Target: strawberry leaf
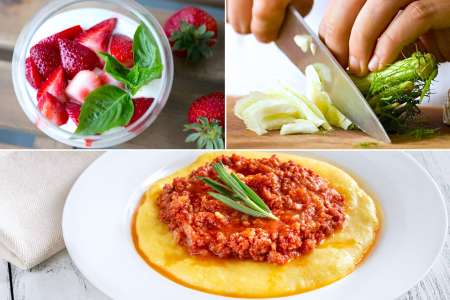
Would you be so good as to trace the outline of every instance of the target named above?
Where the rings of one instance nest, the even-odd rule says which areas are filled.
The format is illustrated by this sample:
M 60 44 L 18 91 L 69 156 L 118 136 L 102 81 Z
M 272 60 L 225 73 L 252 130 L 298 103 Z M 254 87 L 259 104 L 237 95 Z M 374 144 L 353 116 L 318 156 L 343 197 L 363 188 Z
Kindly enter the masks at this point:
M 75 133 L 82 135 L 87 135 L 100 134 L 108 130 L 113 128 L 127 125 L 131 119 L 134 113 L 134 108 L 132 100 L 129 94 L 123 90 L 117 87 L 111 85 L 107 85 L 99 88 L 89 94 L 82 107 L 79 119 L 79 125 Z
M 218 121 L 215 120 L 210 123 L 207 118 L 203 117 L 198 118 L 198 123 L 193 123 L 185 125 L 183 131 L 187 132 L 191 132 L 184 141 L 187 143 L 196 143 L 198 149 L 224 149 L 223 130 Z
M 210 43 L 215 34 L 211 31 L 207 31 L 207 27 L 204 25 L 197 27 L 190 24 L 186 22 L 182 22 L 179 31 L 174 31 L 170 37 L 170 41 L 173 42 L 173 49 L 177 51 L 187 51 L 187 61 L 197 62 L 204 58 L 210 58 L 213 54 Z
M 190 143 L 195 142 L 199 137 L 200 139 L 201 133 L 197 132 L 195 133 L 193 133 L 189 135 L 188 136 L 185 140 L 186 143 Z

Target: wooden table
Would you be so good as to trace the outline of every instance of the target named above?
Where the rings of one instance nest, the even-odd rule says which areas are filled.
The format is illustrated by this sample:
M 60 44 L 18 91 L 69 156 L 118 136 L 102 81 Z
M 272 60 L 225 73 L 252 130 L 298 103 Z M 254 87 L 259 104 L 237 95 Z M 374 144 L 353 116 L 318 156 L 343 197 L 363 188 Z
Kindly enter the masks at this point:
M 99 300 L 109 299 L 87 281 L 74 266 L 65 250 L 54 257 L 29 271 L 20 270 L 0 260 L 0 299 L 12 300 L 11 295 L 16 299 L 27 300 Z M 446 245 L 442 254 L 428 275 L 413 288 L 397 300 L 450 300 L 450 247 Z M 447 207 L 450 207 L 450 156 L 448 152 L 410 152 L 428 171 L 437 182 L 447 201 Z
M 450 148 L 450 127 L 443 124 L 443 107 L 425 105 L 421 107 L 423 114 L 422 118 L 424 123 L 432 128 L 440 128 L 439 133 L 432 137 L 420 140 L 413 137 L 401 136 L 391 136 L 392 144 L 386 144 L 378 141 L 358 130 L 354 130 L 346 131 L 337 129 L 330 132 L 317 134 L 305 134 L 281 136 L 278 131 L 273 131 L 261 136 L 256 135 L 254 132 L 247 130 L 244 123 L 234 115 L 233 110 L 238 98 L 234 97 L 227 97 L 227 147 L 231 149 L 317 149 L 382 148 L 405 149 L 421 149 Z
M 224 24 L 220 22 L 220 40 L 215 49 L 214 57 L 195 65 L 189 65 L 179 58 L 175 58 L 175 76 L 173 90 L 165 108 L 154 124 L 138 137 L 123 145 L 117 146 L 121 148 L 193 148 L 195 144 L 186 144 L 184 141 L 186 134 L 182 132 L 183 126 L 187 121 L 187 113 L 190 103 L 196 98 L 211 92 L 224 90 Z M 11 59 L 15 41 L 23 26 L 31 17 L 46 1 L 42 0 L 0 0 L 0 129 L 9 129 L 20 134 L 30 134 L 34 136 L 33 148 L 69 148 L 64 145 L 49 138 L 32 124 L 28 119 L 17 102 L 11 79 Z M 172 12 L 150 9 L 157 19 L 162 23 Z M 2 145 L 0 140 L 0 148 L 18 148 L 13 145 Z M 202 1 L 200 2 L 212 4 L 217 8 L 217 1 Z

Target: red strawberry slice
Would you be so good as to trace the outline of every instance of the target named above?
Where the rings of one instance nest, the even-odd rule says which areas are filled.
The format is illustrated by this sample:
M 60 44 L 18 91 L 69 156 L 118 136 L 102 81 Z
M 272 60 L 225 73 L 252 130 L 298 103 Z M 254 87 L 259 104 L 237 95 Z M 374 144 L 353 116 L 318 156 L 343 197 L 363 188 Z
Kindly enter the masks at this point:
M 54 70 L 51 74 L 47 80 L 42 84 L 37 94 L 38 100 L 47 93 L 49 93 L 55 97 L 61 102 L 65 102 L 67 99 L 65 93 L 65 89 L 67 85 L 67 81 L 66 81 L 63 68 L 61 66 Z
M 135 98 L 137 99 L 133 99 L 134 109 L 134 114 L 129 123 L 127 126 L 131 125 L 132 124 L 141 118 L 150 107 L 152 104 L 154 100 L 154 98 Z
M 73 27 L 72 27 L 60 32 L 55 34 L 40 41 L 39 44 L 50 44 L 55 47 L 58 47 L 58 40 L 61 39 L 73 40 L 83 32 L 83 29 L 78 25 Z
M 48 119 L 55 124 L 59 126 L 66 124 L 68 120 L 68 115 L 65 109 L 65 105 L 62 103 L 55 97 L 51 93 L 46 92 L 38 101 L 38 107 L 42 114 Z
M 71 97 L 71 98 L 79 103 L 84 103 L 86 97 L 93 91 L 99 87 L 103 85 L 103 83 L 99 76 L 95 72 L 87 70 L 83 70 L 78 73 L 69 84 L 66 90 L 67 95 Z
M 110 50 L 111 55 L 117 59 L 121 63 L 126 67 L 130 68 L 134 65 L 133 46 L 133 40 L 127 36 L 120 34 L 116 34 L 112 36 Z
M 117 24 L 117 18 L 112 18 L 104 21 L 96 25 L 84 32 L 79 35 L 76 39 L 76 41 L 96 52 L 103 51 L 103 52 L 107 51 L 109 44 L 111 36 Z
M 72 79 L 77 73 L 83 70 L 93 70 L 100 64 L 98 56 L 94 52 L 88 48 L 76 42 L 68 40 L 58 40 L 59 44 L 62 67 L 63 67 L 68 79 Z
M 30 52 L 30 56 L 37 68 L 41 76 L 45 81 L 48 77 L 54 69 L 61 65 L 60 54 L 58 48 L 51 45 L 52 44 L 39 43 L 31 48 Z
M 51 72 L 57 67 L 61 64 L 61 63 L 58 45 L 58 39 L 64 38 L 65 39 L 73 39 L 77 36 L 82 32 L 82 28 L 78 25 L 53 35 L 42 40 L 37 44 L 31 48 L 30 53 L 31 57 L 39 72 L 39 73 L 44 80 L 47 79 Z
M 73 121 L 77 126 L 79 123 L 79 117 L 81 110 L 81 105 L 78 104 L 73 102 L 67 102 L 66 105 L 66 110 L 68 114 L 68 115 Z
M 28 81 L 34 88 L 38 89 L 42 83 L 42 79 L 40 75 L 39 71 L 37 67 L 30 56 L 26 60 L 26 77 Z

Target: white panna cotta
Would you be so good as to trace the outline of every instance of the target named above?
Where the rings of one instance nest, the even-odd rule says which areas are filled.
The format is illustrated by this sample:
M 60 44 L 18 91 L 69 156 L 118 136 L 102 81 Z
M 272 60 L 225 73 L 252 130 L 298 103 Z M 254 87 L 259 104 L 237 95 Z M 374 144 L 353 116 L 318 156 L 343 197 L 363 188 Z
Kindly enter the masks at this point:
M 122 34 L 127 36 L 132 39 L 139 25 L 140 24 L 126 16 L 116 12 L 108 10 L 96 8 L 83 8 L 66 11 L 52 17 L 45 21 L 37 30 L 31 40 L 30 46 L 26 53 L 30 53 L 31 48 L 42 40 L 57 33 L 74 26 L 79 25 L 86 30 L 107 19 L 113 18 L 117 18 L 117 25 L 114 30 L 113 34 Z M 140 98 L 153 98 L 157 101 L 163 87 L 163 83 L 161 79 L 156 79 L 141 88 L 133 97 L 133 99 Z M 68 123 L 59 127 L 62 129 L 72 133 L 76 131 L 77 125 L 69 118 Z M 26 88 L 29 94 L 35 102 L 37 107 L 37 90 L 30 85 L 30 83 L 26 82 Z M 121 129 L 120 128 L 114 128 L 106 132 L 107 133 Z

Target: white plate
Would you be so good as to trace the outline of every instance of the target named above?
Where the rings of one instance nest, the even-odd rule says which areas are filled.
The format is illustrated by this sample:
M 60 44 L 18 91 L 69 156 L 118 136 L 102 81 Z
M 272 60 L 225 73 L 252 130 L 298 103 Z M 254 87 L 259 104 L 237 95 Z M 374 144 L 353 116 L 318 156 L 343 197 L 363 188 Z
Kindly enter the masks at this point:
M 167 279 L 146 265 L 135 251 L 130 234 L 130 223 L 133 212 L 144 190 L 154 181 L 192 162 L 201 153 L 196 151 L 110 151 L 96 161 L 80 176 L 68 196 L 63 215 L 63 231 L 65 243 L 72 259 L 83 274 L 102 291 L 114 299 L 184 299 L 230 299 L 200 292 L 179 285 Z M 302 300 L 311 299 L 359 299 L 392 299 L 407 291 L 427 273 L 442 249 L 447 231 L 447 212 L 441 193 L 429 174 L 410 156 L 401 152 L 294 152 L 302 155 L 311 156 L 331 162 L 353 174 L 372 196 L 380 201 L 384 214 L 383 226 L 380 237 L 372 253 L 352 274 L 337 282 L 320 289 L 286 298 Z

